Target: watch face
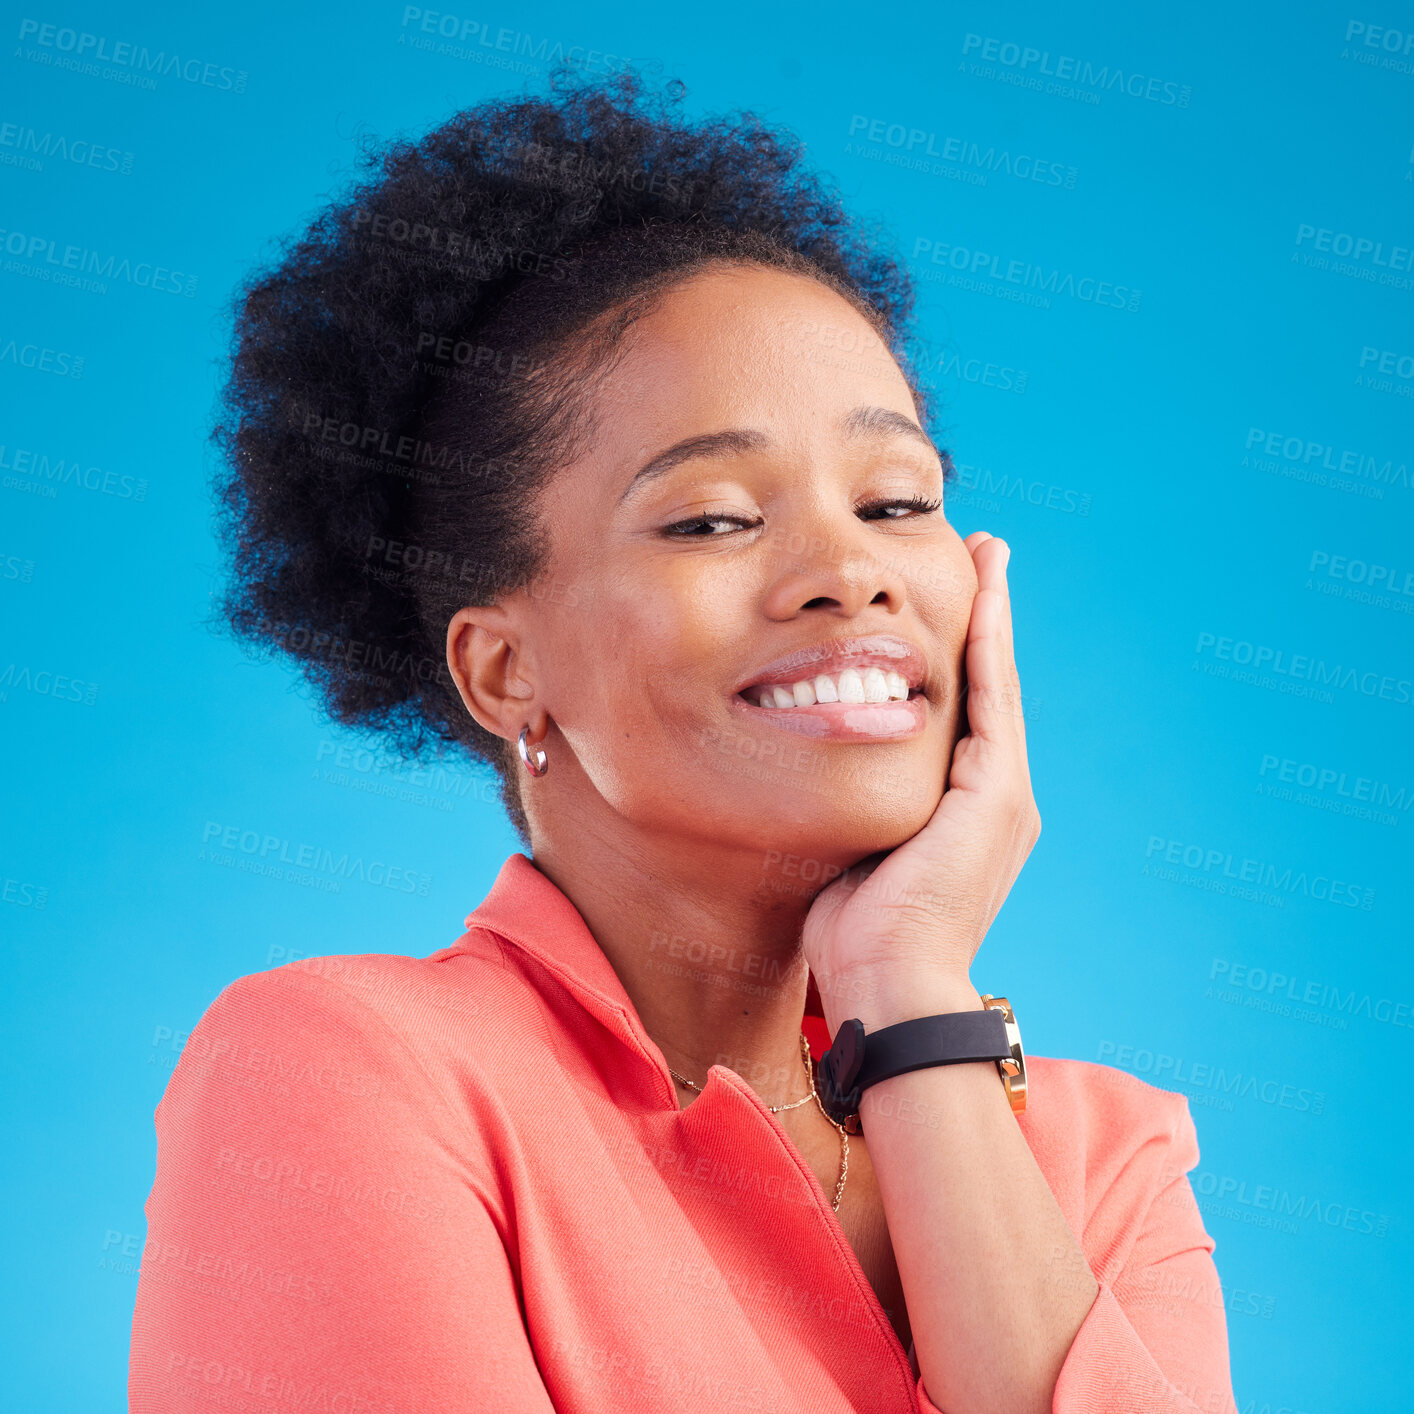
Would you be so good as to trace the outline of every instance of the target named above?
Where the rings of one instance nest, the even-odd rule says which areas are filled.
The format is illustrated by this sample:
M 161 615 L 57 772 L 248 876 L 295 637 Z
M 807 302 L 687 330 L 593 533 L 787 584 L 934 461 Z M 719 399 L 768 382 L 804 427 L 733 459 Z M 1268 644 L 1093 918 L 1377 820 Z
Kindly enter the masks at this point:
M 865 1046 L 865 1029 L 860 1019 L 852 1018 L 842 1025 L 831 1050 L 837 1057 L 836 1066 L 832 1078 L 841 1090 L 851 1089 L 863 1065 Z
M 835 1123 L 841 1123 L 851 1114 L 858 1111 L 859 1097 L 854 1085 L 863 1063 L 865 1034 L 862 1022 L 855 1017 L 841 1025 L 830 1049 L 820 1059 L 818 1071 L 819 1082 L 818 1091 L 823 1108 Z
M 1008 998 L 983 994 L 982 999 L 984 1006 L 1001 1012 L 1004 1020 L 1006 1042 L 1012 1053 L 1012 1059 L 997 1062 L 1013 1113 L 1022 1113 L 1026 1107 L 1027 1087 L 1024 1060 L 1020 1031 Z

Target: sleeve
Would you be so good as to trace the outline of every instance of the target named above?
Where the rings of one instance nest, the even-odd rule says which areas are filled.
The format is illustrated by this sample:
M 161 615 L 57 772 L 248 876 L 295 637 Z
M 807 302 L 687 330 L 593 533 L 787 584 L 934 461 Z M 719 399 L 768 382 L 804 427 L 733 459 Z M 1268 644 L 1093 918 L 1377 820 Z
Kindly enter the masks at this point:
M 1231 1382 L 1224 1296 L 1212 1255 L 1215 1243 L 1206 1231 L 1187 1175 L 1200 1159 L 1196 1133 L 1186 1099 L 1180 1096 L 1181 1112 L 1156 1191 L 1145 1212 L 1138 1238 L 1122 1270 L 1109 1281 L 1095 1274 L 1100 1289 L 1067 1354 L 1053 1393 L 1052 1414 L 1237 1414 Z M 929 1399 L 920 1376 L 917 1387 L 920 1414 L 944 1414 Z
M 240 978 L 223 991 L 193 1030 L 156 1112 L 157 1162 L 132 1328 L 128 1395 L 132 1414 L 209 1413 L 212 1403 L 257 1414 L 397 1414 L 494 1409 L 512 1414 L 550 1414 L 553 1408 L 530 1346 L 487 1165 L 472 1162 L 466 1128 L 405 1044 L 376 1013 L 328 981 L 276 971 Z

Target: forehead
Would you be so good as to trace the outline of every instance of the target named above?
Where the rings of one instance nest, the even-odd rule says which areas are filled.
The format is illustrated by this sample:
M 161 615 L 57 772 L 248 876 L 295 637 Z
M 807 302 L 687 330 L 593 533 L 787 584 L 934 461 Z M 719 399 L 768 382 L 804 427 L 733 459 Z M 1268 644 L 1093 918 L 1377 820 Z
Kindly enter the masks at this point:
M 913 401 L 906 380 L 882 339 L 847 299 L 811 277 L 758 266 L 716 266 L 670 289 L 631 329 L 599 392 L 614 414 L 599 426 L 606 441 L 647 443 L 659 439 L 716 429 L 715 424 L 750 423 L 766 431 L 800 426 L 868 401 L 913 415 Z

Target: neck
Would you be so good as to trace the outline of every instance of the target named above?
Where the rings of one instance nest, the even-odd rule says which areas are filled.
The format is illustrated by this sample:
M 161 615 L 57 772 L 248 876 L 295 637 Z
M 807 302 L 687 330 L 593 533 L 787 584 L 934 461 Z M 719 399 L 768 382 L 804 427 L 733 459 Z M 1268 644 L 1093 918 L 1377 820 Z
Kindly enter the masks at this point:
M 729 847 L 670 836 L 651 838 L 640 832 L 586 829 L 582 818 L 567 840 L 531 827 L 535 865 L 572 901 L 615 970 L 644 1027 L 674 1070 L 702 1087 L 712 1064 L 726 1065 L 748 1082 L 768 1105 L 787 1103 L 809 1093 L 798 1042 L 809 974 L 800 945 L 801 928 L 815 889 L 797 879 L 783 880 L 760 846 Z

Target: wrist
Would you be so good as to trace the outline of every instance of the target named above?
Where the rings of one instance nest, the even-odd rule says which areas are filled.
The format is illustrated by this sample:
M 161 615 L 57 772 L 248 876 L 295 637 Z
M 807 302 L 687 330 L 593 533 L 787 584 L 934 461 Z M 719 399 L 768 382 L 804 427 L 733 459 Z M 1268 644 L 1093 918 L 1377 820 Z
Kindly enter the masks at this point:
M 852 985 L 834 988 L 829 995 L 821 991 L 822 1004 L 828 1029 L 833 1037 L 844 1020 L 859 1018 L 868 1034 L 903 1021 L 921 1017 L 982 1009 L 981 995 L 968 978 L 931 973 L 923 976 L 898 974 L 856 979 Z

